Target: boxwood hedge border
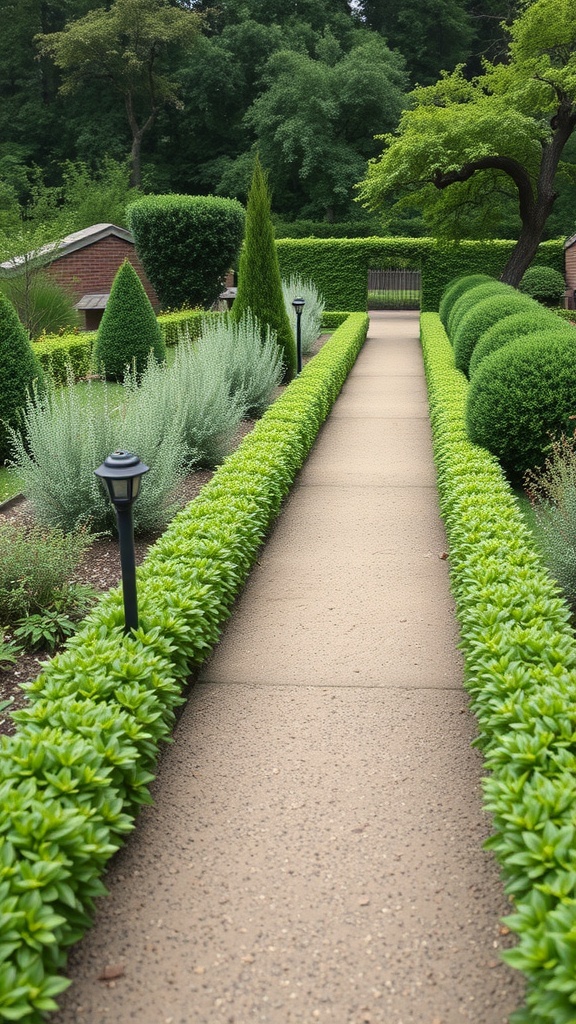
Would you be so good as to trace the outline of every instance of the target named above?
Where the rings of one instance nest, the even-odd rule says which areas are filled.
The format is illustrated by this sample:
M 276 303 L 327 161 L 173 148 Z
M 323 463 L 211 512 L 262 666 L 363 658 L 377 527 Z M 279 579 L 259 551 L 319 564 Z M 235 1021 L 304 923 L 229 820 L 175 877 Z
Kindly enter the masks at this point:
M 478 745 L 482 748 L 489 775 L 485 781 L 485 804 L 493 817 L 495 832 L 487 844 L 499 860 L 514 911 L 505 920 L 518 937 L 518 946 L 502 954 L 507 962 L 525 973 L 528 981 L 526 1003 L 511 1019 L 517 1024 L 572 1024 L 576 1016 L 576 645 L 569 610 L 536 553 L 514 497 L 495 457 L 468 441 L 463 419 L 468 381 L 454 366 L 453 352 L 437 314 L 428 313 L 421 316 L 421 334 L 428 388 L 441 509 L 448 535 L 451 584 L 456 603 L 465 663 L 465 681 L 479 725 Z
M 36 1024 L 45 1012 L 56 1008 L 55 998 L 69 983 L 57 974 L 65 964 L 66 950 L 90 926 L 95 898 L 105 891 L 100 879 L 107 862 L 133 827 L 138 807 L 149 800 L 149 787 L 161 743 L 168 740 L 189 674 L 208 655 L 257 556 L 260 547 L 365 341 L 368 325 L 367 314 L 351 314 L 223 464 L 197 498 L 176 516 L 138 571 L 140 629 L 125 637 L 121 593 L 118 587 L 104 596 L 62 653 L 45 663 L 41 676 L 26 686 L 30 706 L 15 714 L 17 733 L 0 741 L 0 1019 Z

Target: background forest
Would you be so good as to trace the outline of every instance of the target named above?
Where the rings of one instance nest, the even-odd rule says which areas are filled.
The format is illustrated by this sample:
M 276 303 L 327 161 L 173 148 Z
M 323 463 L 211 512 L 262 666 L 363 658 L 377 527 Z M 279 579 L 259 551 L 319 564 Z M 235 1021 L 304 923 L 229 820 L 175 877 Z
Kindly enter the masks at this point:
M 514 0 L 291 0 L 113 0 L 0 0 L 0 248 L 34 248 L 46 236 L 77 230 L 99 221 L 123 222 L 125 201 L 140 192 L 209 194 L 246 199 L 256 146 L 268 171 L 278 234 L 384 233 L 417 235 L 439 230 L 415 208 L 369 215 L 355 199 L 354 185 L 364 177 L 368 160 L 378 155 L 382 143 L 373 136 L 393 131 L 415 85 L 429 85 L 461 63 L 467 78 L 480 72 L 484 56 L 496 63 L 507 47 L 502 22 L 510 23 L 519 10 Z M 573 233 L 576 219 L 576 142 L 567 147 L 559 198 L 547 226 L 547 238 Z M 519 233 L 515 202 L 503 192 L 498 218 L 490 220 L 490 233 L 512 238 Z M 471 217 L 460 233 L 474 238 L 482 232 L 479 220 Z M 16 240 L 24 218 L 28 240 L 34 226 L 33 243 Z

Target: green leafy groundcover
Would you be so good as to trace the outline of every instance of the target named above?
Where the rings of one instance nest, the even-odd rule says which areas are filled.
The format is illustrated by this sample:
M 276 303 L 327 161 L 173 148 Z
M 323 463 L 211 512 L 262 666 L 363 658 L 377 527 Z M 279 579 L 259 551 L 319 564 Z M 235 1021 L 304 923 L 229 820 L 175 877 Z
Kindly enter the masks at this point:
M 213 646 L 262 543 L 341 388 L 367 335 L 368 316 L 352 313 L 268 411 L 191 504 L 177 515 L 138 571 L 140 630 L 126 637 L 123 633 L 123 606 L 119 588 L 106 594 L 62 653 L 47 663 L 39 678 L 26 686 L 31 706 L 15 714 L 19 729 L 14 737 L 2 737 L 0 749 L 0 1020 L 31 1024 L 56 1007 L 55 998 L 69 983 L 57 974 L 66 960 L 66 949 L 90 926 L 95 897 L 105 892 L 100 879 L 107 862 L 132 828 L 139 806 L 149 801 L 149 787 L 161 742 L 169 738 L 183 687 L 193 667 L 201 663 Z
M 500 862 L 514 910 L 505 921 L 518 937 L 518 945 L 504 954 L 506 961 L 526 974 L 528 981 L 526 1005 L 510 1018 L 517 1024 L 573 1024 L 576 1019 L 576 641 L 569 623 L 569 611 L 534 550 L 531 538 L 496 458 L 468 441 L 463 421 L 468 382 L 454 367 L 453 352 L 437 314 L 422 315 L 422 340 L 428 383 L 441 506 L 449 541 L 451 581 L 458 612 L 466 669 L 466 683 L 479 724 L 479 739 L 490 774 L 485 783 L 486 805 L 494 817 L 495 833 L 488 843 Z

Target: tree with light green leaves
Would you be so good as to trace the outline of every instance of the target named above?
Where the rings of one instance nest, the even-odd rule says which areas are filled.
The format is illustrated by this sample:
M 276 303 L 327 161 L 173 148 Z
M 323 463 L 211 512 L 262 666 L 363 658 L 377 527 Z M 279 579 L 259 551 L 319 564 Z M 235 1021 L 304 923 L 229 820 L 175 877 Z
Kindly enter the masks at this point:
M 153 126 L 161 110 L 168 105 L 180 106 L 177 82 L 168 76 L 171 56 L 178 50 L 185 51 L 195 44 L 200 24 L 199 17 L 190 10 L 172 6 L 165 0 L 115 0 L 109 10 L 99 8 L 68 24 L 63 31 L 36 36 L 41 56 L 49 56 L 63 74 L 62 92 L 66 94 L 81 89 L 86 83 L 100 80 L 113 88 L 122 97 L 132 136 L 131 159 L 132 170 L 131 185 L 139 185 L 141 181 L 141 148 L 143 139 Z
M 367 178 L 360 184 L 360 198 L 369 208 L 379 209 L 403 196 L 400 202 L 420 205 L 437 232 L 453 236 L 462 211 L 488 210 L 491 217 L 505 209 L 501 196 L 514 195 L 520 219 L 519 239 L 501 275 L 504 281 L 516 286 L 534 257 L 555 203 L 564 149 L 576 126 L 576 6 L 573 0 L 533 0 L 510 26 L 507 60 L 499 65 L 485 64 L 483 75 L 466 82 L 461 68 L 443 76 L 435 86 L 413 90 L 411 107 L 403 113 L 397 132 L 383 137 L 386 146 L 381 156 L 370 164 Z

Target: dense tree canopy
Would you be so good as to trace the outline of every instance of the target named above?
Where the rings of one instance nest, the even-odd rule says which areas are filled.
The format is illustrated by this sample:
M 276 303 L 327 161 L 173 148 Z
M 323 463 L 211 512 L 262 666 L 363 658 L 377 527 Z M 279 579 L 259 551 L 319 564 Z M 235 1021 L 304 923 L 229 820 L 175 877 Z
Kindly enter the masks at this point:
M 299 218 L 357 220 L 368 216 L 354 200 L 353 182 L 365 176 L 366 163 L 380 148 L 373 136 L 395 131 L 410 86 L 431 86 L 445 70 L 448 74 L 429 101 L 444 106 L 446 90 L 473 87 L 474 76 L 485 82 L 481 58 L 488 57 L 496 67 L 507 62 L 510 39 L 501 23 L 511 24 L 523 0 L 383 0 L 0 0 L 0 228 L 6 229 L 15 210 L 25 211 L 39 174 L 60 199 L 78 211 L 82 186 L 70 188 L 70 166 L 88 189 L 81 220 L 92 210 L 104 219 L 120 219 L 126 160 L 132 155 L 133 180 L 141 179 L 143 192 L 223 195 L 246 199 L 256 147 L 268 171 L 274 210 L 284 221 Z M 455 234 L 513 234 L 520 226 L 512 178 L 493 168 L 480 184 L 475 175 L 463 188 L 429 190 L 424 224 L 416 200 L 398 210 L 389 193 L 378 215 L 387 229 L 415 234 L 448 223 Z M 556 182 L 560 196 L 545 230 L 568 233 L 574 230 L 576 148 L 566 147 Z M 491 204 L 476 203 L 489 183 Z M 99 183 L 102 201 L 97 203 L 95 184 Z
M 537 0 L 526 7 L 510 28 L 508 60 L 499 64 L 486 64 L 483 74 L 467 82 L 460 67 L 442 78 L 436 85 L 414 91 L 411 106 L 403 113 L 397 133 L 385 138 L 386 147 L 380 159 L 371 164 L 360 194 L 374 208 L 406 189 L 412 192 L 410 202 L 417 201 L 427 209 L 437 228 L 448 219 L 454 231 L 454 218 L 462 209 L 488 211 L 491 218 L 504 208 L 511 192 L 515 195 L 521 224 L 519 241 L 504 272 L 504 279 L 516 285 L 534 256 L 557 197 L 558 177 L 563 152 L 576 126 L 576 24 L 573 0 Z

